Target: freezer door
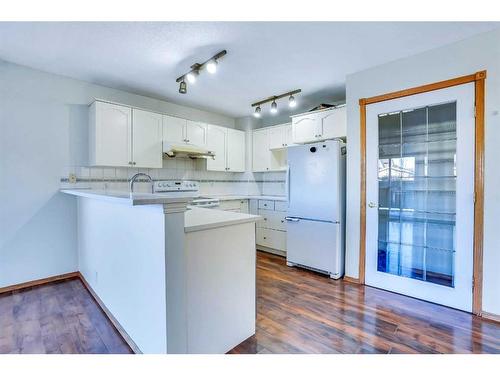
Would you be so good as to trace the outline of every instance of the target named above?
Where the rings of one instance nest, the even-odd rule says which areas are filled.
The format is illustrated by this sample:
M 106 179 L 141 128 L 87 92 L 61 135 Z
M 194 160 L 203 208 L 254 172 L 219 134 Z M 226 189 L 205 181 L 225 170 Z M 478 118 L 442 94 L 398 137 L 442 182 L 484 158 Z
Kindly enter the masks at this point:
M 331 274 L 337 278 L 343 275 L 343 250 L 341 247 L 340 234 L 340 224 L 313 221 L 287 217 L 287 262 L 314 268 Z
M 289 167 L 287 184 L 289 200 L 289 207 L 287 211 L 289 216 L 336 222 L 340 221 L 339 188 L 341 183 L 340 162 L 340 144 L 336 140 L 312 144 L 290 147 L 288 151 L 288 163 Z

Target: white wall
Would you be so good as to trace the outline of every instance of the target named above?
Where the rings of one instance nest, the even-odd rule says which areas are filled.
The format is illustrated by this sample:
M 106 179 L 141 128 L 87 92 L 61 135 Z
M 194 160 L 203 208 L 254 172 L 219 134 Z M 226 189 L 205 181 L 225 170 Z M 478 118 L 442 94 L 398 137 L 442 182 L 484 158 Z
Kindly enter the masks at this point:
M 487 69 L 486 92 L 485 196 L 484 225 L 484 275 L 483 308 L 487 312 L 500 314 L 500 273 L 498 269 L 500 262 L 500 238 L 497 221 L 500 216 L 500 169 L 497 165 L 500 157 L 500 149 L 498 145 L 500 141 L 500 30 L 496 30 L 443 47 L 356 73 L 348 76 L 346 84 L 348 116 L 347 205 L 346 274 L 352 277 L 358 277 L 359 254 L 359 228 L 360 166 L 359 99 L 385 93 L 470 74 Z
M 76 233 L 76 203 L 74 198 L 58 193 L 62 173 L 67 167 L 87 165 L 87 155 L 87 106 L 95 97 L 171 114 L 194 120 L 230 127 L 236 126 L 234 119 L 224 116 L 174 104 L 55 75 L 0 61 L 0 271 L 0 287 L 77 270 Z

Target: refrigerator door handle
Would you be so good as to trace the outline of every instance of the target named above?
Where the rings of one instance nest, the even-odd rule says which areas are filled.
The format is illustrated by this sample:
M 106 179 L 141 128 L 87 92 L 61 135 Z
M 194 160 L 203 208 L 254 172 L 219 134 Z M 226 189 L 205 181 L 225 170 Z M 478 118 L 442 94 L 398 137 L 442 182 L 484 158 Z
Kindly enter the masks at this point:
M 285 217 L 285 220 L 291 222 L 299 222 L 300 220 L 299 218 L 291 217 L 287 217 L 289 216 Z

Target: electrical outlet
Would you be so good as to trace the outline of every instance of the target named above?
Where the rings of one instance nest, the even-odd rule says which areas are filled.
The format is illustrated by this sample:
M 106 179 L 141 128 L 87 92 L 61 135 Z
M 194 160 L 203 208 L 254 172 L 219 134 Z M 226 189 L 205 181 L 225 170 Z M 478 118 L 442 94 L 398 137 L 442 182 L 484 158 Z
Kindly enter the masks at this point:
M 95 283 L 98 284 L 98 273 L 96 270 L 95 275 Z
M 68 181 L 73 184 L 77 182 L 77 179 L 76 174 L 72 173 L 70 173 L 68 177 Z

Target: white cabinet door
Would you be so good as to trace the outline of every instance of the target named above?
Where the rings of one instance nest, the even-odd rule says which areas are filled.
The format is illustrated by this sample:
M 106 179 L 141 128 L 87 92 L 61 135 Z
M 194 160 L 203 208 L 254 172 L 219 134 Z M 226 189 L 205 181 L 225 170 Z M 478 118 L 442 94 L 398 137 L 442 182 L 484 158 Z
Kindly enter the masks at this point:
M 284 127 L 278 126 L 280 127 L 273 127 L 269 129 L 269 147 L 271 150 L 276 149 L 280 149 L 285 147 L 285 142 L 284 140 L 285 136 Z
M 270 167 L 270 158 L 268 130 L 259 130 L 253 132 L 253 150 L 252 154 L 253 164 L 253 171 L 256 172 L 269 171 Z
M 234 172 L 245 172 L 245 133 L 242 131 L 231 129 L 227 129 L 227 146 L 226 165 L 227 171 Z
M 284 139 L 285 147 L 293 145 L 293 129 L 292 124 L 289 124 L 284 126 Z
M 133 109 L 132 114 L 133 115 L 132 148 L 133 165 L 136 167 L 147 168 L 162 168 L 162 115 L 157 113 L 148 112 L 143 110 Z
M 207 159 L 207 170 L 216 171 L 225 171 L 226 165 L 226 158 L 227 136 L 227 129 L 223 127 L 212 125 L 208 125 L 207 130 L 207 146 L 208 150 L 215 153 L 215 159 Z
M 207 124 L 187 120 L 186 127 L 186 133 L 185 131 L 186 138 L 186 142 L 198 146 L 205 147 L 207 143 Z
M 107 166 L 131 166 L 132 160 L 131 140 L 132 132 L 132 113 L 131 108 L 119 105 L 101 102 L 94 102 L 91 106 L 89 120 L 89 143 L 90 147 L 89 151 L 90 161 L 90 165 Z
M 166 146 L 169 143 L 184 143 L 186 138 L 185 135 L 186 122 L 187 120 L 176 117 L 165 115 L 163 115 L 163 142 Z
M 295 117 L 292 119 L 293 133 L 293 143 L 305 143 L 314 141 L 318 139 L 318 135 L 320 130 L 318 124 L 318 118 L 317 114 L 312 114 L 310 115 L 306 115 L 299 117 Z
M 325 112 L 321 120 L 321 139 L 331 139 L 346 136 L 346 106 L 342 107 Z

